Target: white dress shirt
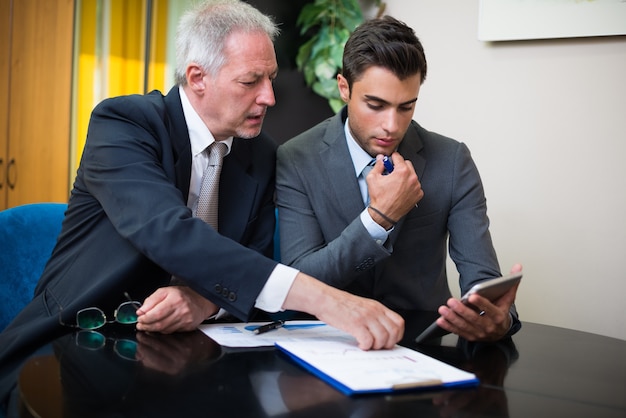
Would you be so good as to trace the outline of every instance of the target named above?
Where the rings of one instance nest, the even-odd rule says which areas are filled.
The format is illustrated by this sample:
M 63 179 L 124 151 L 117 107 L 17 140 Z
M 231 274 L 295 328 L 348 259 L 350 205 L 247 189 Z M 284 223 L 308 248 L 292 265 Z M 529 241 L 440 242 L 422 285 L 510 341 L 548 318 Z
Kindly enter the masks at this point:
M 187 205 L 194 214 L 197 207 L 203 173 L 208 163 L 208 155 L 203 151 L 216 140 L 192 106 L 181 85 L 179 89 L 183 111 L 188 128 L 192 155 L 192 163 L 190 185 Z M 299 271 L 286 265 L 278 264 L 272 273 L 256 300 L 255 307 L 267 312 L 276 312 L 281 311 L 287 295 L 296 276 Z M 223 141 L 227 146 L 229 153 L 232 146 L 233 136 Z M 222 315 L 225 311 L 221 310 L 218 316 Z

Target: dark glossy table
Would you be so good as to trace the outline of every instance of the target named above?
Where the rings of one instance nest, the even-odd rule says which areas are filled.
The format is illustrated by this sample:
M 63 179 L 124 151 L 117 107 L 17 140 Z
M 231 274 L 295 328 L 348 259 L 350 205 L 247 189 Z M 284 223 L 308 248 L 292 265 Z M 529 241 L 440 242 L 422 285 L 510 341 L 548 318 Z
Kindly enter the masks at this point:
M 525 322 L 521 331 L 511 339 L 497 344 L 469 344 L 450 335 L 433 344 L 417 346 L 410 340 L 432 320 L 421 314 L 407 317 L 407 337 L 403 344 L 455 366 L 475 373 L 482 382 L 478 387 L 452 390 L 421 391 L 390 395 L 345 396 L 300 368 L 274 349 L 224 349 L 200 332 L 171 335 L 150 335 L 119 328 L 100 330 L 106 338 L 100 348 L 89 334 L 67 334 L 30 356 L 20 369 L 17 387 L 13 390 L 7 410 L 7 417 L 321 417 L 484 417 L 626 417 L 626 341 L 560 328 Z

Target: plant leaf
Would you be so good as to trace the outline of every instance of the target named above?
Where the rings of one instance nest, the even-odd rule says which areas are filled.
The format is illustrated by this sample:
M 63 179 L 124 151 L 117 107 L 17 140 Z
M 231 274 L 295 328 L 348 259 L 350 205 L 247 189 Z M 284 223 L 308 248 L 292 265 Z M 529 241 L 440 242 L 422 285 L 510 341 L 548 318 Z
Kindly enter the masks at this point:
M 306 84 L 312 88 L 315 93 L 327 99 L 332 109 L 336 112 L 343 106 L 336 83 L 336 74 L 341 71 L 344 46 L 352 31 L 363 22 L 363 13 L 360 6 L 359 0 L 316 0 L 303 6 L 298 16 L 296 24 L 300 29 L 300 33 L 309 39 L 299 47 L 296 59 L 297 69 L 303 73 Z M 380 4 L 381 0 L 374 0 L 376 4 Z
M 342 99 L 330 98 L 332 99 L 328 99 L 329 104 L 332 110 L 336 113 L 340 111 L 341 109 L 345 104 Z

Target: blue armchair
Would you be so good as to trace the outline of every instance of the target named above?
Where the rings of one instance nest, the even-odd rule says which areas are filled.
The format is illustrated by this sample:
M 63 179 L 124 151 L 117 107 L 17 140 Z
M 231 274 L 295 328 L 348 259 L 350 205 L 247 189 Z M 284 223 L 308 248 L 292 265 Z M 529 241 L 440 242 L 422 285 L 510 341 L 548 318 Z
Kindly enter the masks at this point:
M 2 331 L 17 314 L 32 298 L 34 288 L 50 256 L 60 230 L 67 204 L 59 203 L 34 203 L 15 207 L 0 211 L 0 331 Z

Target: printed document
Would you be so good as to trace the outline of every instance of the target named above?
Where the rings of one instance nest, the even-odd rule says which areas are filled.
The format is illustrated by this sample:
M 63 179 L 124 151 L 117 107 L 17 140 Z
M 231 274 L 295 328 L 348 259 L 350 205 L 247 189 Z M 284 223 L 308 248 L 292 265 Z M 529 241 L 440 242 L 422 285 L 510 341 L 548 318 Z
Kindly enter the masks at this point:
M 414 350 L 397 345 L 393 349 L 364 351 L 358 348 L 356 339 L 349 334 L 319 321 L 287 321 L 279 328 L 260 334 L 253 332 L 259 327 L 268 323 L 241 323 L 207 324 L 201 325 L 199 329 L 222 346 L 229 347 L 268 347 L 275 346 L 302 367 L 345 394 L 350 395 L 355 394 L 448 387 L 476 386 L 479 382 L 475 375 L 459 369 Z

